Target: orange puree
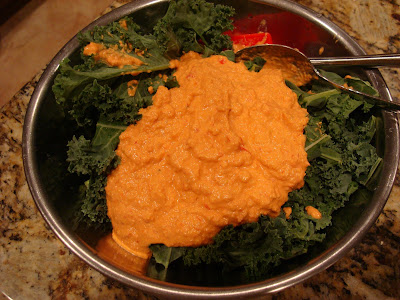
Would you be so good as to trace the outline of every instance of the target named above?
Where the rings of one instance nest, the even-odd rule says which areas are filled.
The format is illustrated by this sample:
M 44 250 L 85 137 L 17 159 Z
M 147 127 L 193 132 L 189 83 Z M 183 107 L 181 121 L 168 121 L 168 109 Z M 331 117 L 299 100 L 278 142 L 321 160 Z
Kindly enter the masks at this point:
M 113 67 L 117 67 L 121 68 L 127 65 L 138 66 L 142 65 L 144 63 L 139 59 L 134 57 L 128 54 L 122 50 L 110 48 L 106 47 L 102 44 L 92 42 L 85 46 L 84 49 L 83 54 L 87 56 L 93 55 L 96 61 L 100 60 L 108 65 Z
M 308 206 L 305 208 L 307 213 L 313 218 L 317 219 L 321 219 L 322 218 L 322 214 L 319 211 L 319 210 L 311 206 Z
M 100 239 L 96 247 L 97 255 L 106 260 L 112 263 L 125 271 L 135 274 L 145 274 L 147 268 L 148 260 L 143 259 L 128 252 L 123 249 L 115 242 L 110 234 Z
M 145 258 L 151 255 L 148 245 L 160 243 L 170 246 L 197 246 L 213 242 L 212 238 L 226 225 L 231 224 L 235 226 L 243 223 L 256 221 L 261 214 L 276 217 L 280 212 L 281 206 L 287 201 L 288 193 L 303 186 L 303 180 L 308 164 L 303 130 L 307 123 L 307 112 L 299 106 L 296 95 L 286 86 L 280 71 L 276 69 L 263 69 L 258 73 L 248 71 L 244 65 L 231 62 L 221 55 L 204 58 L 192 52 L 183 56 L 179 62 L 173 62 L 177 66 L 176 77 L 181 87 L 170 89 L 159 87 L 153 98 L 153 105 L 140 111 L 142 118 L 136 125 L 131 125 L 121 134 L 117 154 L 121 159 L 121 163 L 108 177 L 106 190 L 108 211 L 113 227 L 113 238 L 121 247 L 138 256 Z

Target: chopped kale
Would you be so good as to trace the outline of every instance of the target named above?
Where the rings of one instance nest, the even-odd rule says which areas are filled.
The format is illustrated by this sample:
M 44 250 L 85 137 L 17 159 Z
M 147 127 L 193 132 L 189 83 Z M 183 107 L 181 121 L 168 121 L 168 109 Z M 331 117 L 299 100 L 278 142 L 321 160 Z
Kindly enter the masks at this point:
M 163 47 L 167 57 L 174 58 L 181 56 L 183 52 L 194 51 L 207 55 L 216 54 L 226 49 L 231 49 L 232 43 L 229 37 L 223 33 L 228 30 L 233 30 L 233 26 L 231 18 L 234 14 L 233 8 L 222 5 L 214 5 L 203 0 L 177 0 L 170 3 L 168 10 L 163 18 L 160 19 L 154 29 L 154 34 L 157 38 L 157 42 Z

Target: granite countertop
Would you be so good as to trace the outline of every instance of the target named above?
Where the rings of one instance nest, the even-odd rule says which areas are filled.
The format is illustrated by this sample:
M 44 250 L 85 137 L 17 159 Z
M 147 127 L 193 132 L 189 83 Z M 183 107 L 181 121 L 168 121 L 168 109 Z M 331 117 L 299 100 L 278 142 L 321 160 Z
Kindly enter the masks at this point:
M 0 192 L 0 292 L 0 298 L 25 299 L 67 298 L 72 299 L 120 299 L 133 298 L 144 299 L 153 298 L 142 292 L 125 286 L 105 276 L 91 268 L 72 253 L 59 241 L 43 220 L 32 198 L 25 178 L 22 161 L 22 131 L 25 112 L 36 83 L 41 75 L 39 74 L 28 83 L 0 110 Z M 360 299 L 400 299 L 400 180 L 397 180 L 382 214 L 361 242 L 343 258 L 326 270 L 304 282 L 263 299 L 355 298 Z M 400 2 L 391 0 L 298 0 L 296 1 L 321 13 L 352 35 L 368 53 L 400 53 Z M 395 99 L 400 101 L 400 76 L 396 68 L 381 70 L 384 77 Z M 112 8 L 121 5 L 124 1 L 115 1 Z

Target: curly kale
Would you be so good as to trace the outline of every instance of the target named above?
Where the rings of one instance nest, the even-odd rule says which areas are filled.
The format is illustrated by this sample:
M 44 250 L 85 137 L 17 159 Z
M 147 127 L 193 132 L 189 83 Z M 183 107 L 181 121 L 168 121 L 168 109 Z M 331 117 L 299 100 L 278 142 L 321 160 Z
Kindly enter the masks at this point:
M 154 35 L 156 36 L 158 44 L 163 48 L 167 56 L 173 58 L 181 56 L 183 52 L 194 51 L 208 55 L 215 54 L 227 49 L 232 49 L 232 43 L 229 37 L 223 33 L 228 30 L 233 30 L 233 26 L 231 18 L 235 13 L 233 8 L 222 5 L 214 5 L 203 0 L 177 0 L 170 3 L 168 10 L 163 18 L 161 18 L 154 28 Z

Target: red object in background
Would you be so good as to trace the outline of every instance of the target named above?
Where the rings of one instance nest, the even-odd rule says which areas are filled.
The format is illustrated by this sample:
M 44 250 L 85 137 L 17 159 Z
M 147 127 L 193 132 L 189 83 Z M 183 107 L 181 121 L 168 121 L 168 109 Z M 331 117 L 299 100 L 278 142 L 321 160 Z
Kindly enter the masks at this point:
M 242 34 L 232 35 L 231 37 L 233 44 L 239 44 L 245 46 L 251 46 L 256 45 L 261 43 L 266 44 L 272 44 L 272 39 L 271 35 L 267 32 L 257 32 L 259 33 Z
M 312 24 L 308 21 L 301 17 L 288 12 L 280 12 L 276 13 L 266 14 L 252 16 L 234 21 L 234 30 L 226 33 L 231 37 L 233 42 L 236 43 L 235 40 L 244 39 L 248 38 L 249 40 L 253 40 L 252 34 L 263 34 L 268 33 L 270 36 L 269 42 L 272 43 L 286 45 L 304 51 L 308 44 L 318 41 L 319 39 L 318 35 L 311 30 Z M 252 45 L 244 45 L 248 47 Z

